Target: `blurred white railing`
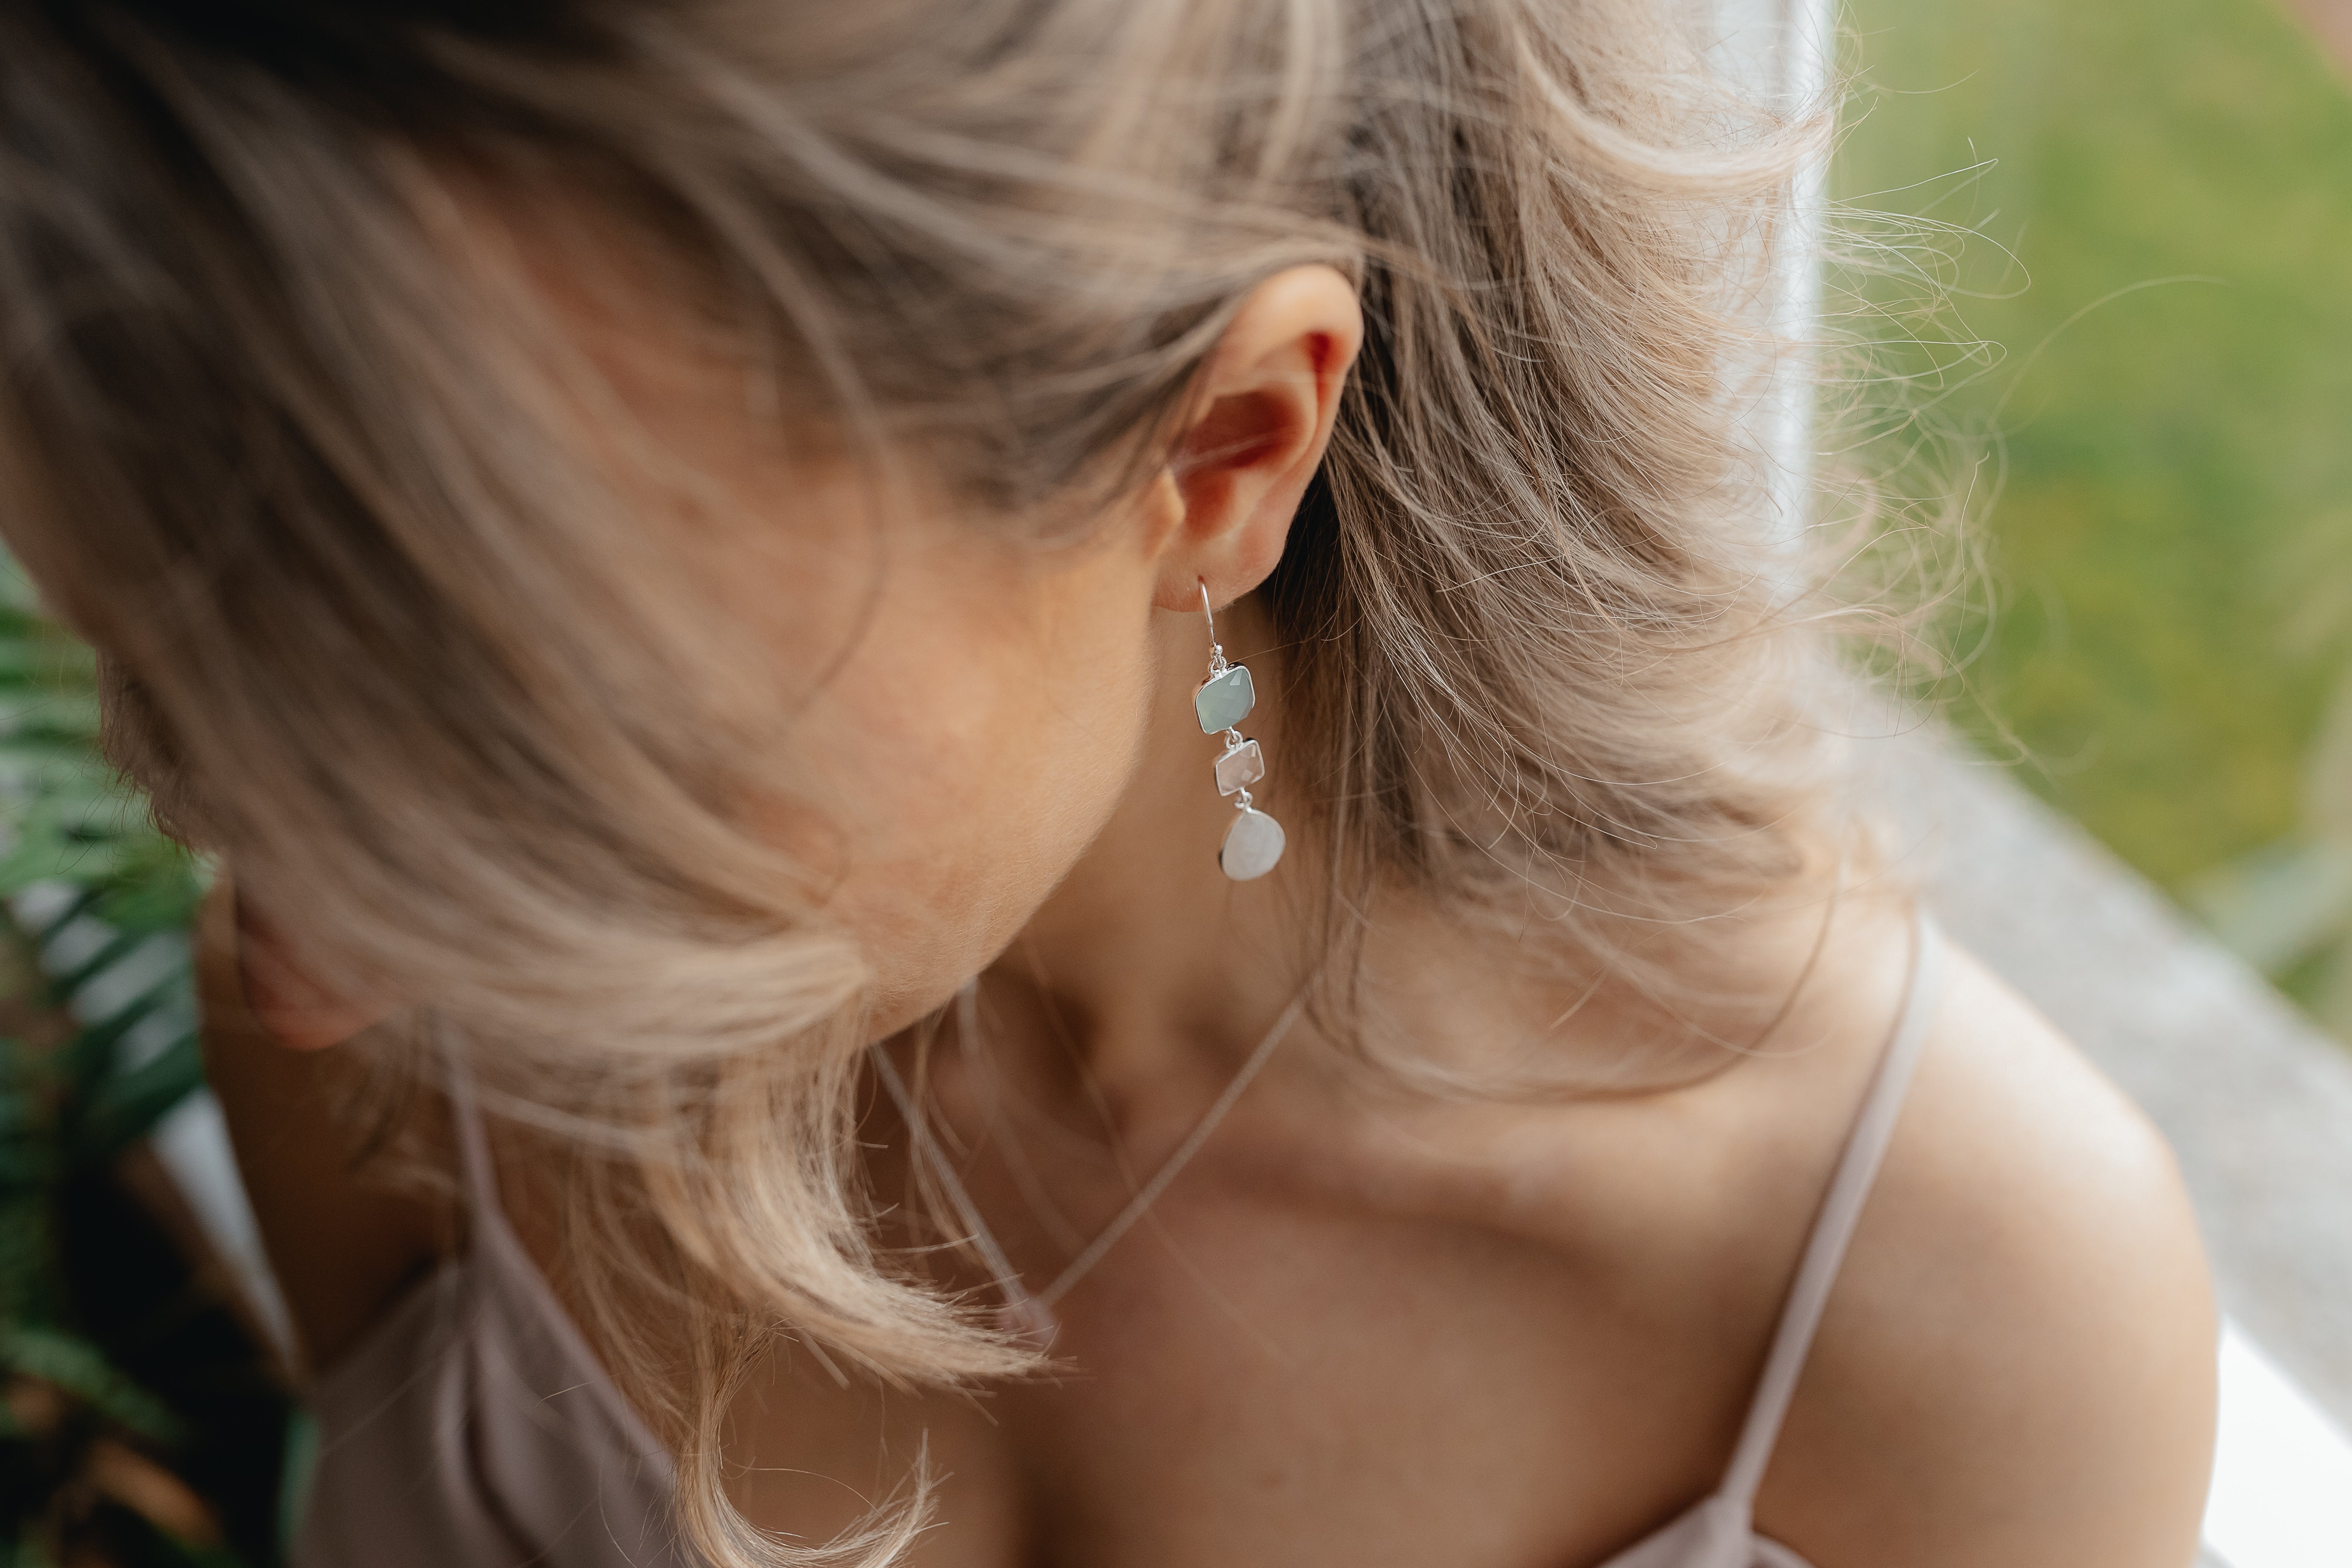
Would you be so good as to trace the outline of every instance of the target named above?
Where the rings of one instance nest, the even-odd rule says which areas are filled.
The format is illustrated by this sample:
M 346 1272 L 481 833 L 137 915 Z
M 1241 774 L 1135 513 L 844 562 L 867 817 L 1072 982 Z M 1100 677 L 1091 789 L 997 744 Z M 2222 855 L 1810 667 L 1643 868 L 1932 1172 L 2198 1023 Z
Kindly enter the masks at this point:
M 2229 1568 L 2345 1568 L 2352 1563 L 2352 1444 L 2269 1357 L 2231 1323 L 2225 1325 L 2221 1353 L 2221 1398 L 2216 1462 L 2202 1531 L 2209 1554 Z

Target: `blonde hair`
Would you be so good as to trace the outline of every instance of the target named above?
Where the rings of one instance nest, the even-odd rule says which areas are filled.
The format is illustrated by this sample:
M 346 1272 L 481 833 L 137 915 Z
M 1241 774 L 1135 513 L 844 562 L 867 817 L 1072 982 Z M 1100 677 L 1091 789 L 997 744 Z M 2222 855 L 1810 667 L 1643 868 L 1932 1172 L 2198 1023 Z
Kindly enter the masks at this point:
M 1747 105 L 1708 73 L 1700 36 L 1652 0 L 905 0 L 277 6 L 96 1 L 0 11 L 0 524 L 45 591 L 106 654 L 111 745 L 175 832 L 225 856 L 328 977 L 440 999 L 408 1035 L 467 1047 L 501 1100 L 586 1151 L 568 1188 L 583 1279 L 623 1388 L 677 1443 L 682 1526 L 724 1565 L 824 1556 L 759 1533 L 728 1501 L 719 1438 L 729 1399 L 764 1345 L 789 1331 L 894 1377 L 985 1378 L 1025 1362 L 878 1250 L 851 1139 L 864 1038 L 860 956 L 821 921 L 822 878 L 757 839 L 738 809 L 780 732 L 686 553 L 635 516 L 565 433 L 595 375 L 469 259 L 452 192 L 559 193 L 617 225 L 782 430 L 888 475 L 905 451 L 1006 527 L 1066 528 L 1163 463 L 1195 370 L 1252 286 L 1286 266 L 1328 262 L 1358 281 L 1369 330 L 1327 459 L 1263 599 L 1280 637 L 1287 776 L 1306 783 L 1335 879 L 1309 945 L 1345 950 L 1371 889 L 1399 887 L 1502 932 L 1540 915 L 1559 962 L 1669 973 L 1708 921 L 1805 874 L 1830 765 L 1807 704 L 1831 655 L 1794 605 L 1803 574 L 1770 518 L 1740 408 L 1775 351 L 1752 309 L 1795 170 L 1825 127 Z M 918 1515 L 907 1510 L 835 1551 L 887 1557 Z M 689 1328 L 681 1351 L 641 1330 L 648 1309 Z

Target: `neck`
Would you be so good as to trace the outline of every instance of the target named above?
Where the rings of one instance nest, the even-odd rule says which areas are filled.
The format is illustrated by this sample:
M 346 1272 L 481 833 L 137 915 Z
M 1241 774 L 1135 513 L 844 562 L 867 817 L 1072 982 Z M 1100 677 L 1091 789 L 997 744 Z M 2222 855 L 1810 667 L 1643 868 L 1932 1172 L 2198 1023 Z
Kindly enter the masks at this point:
M 1076 1066 L 1109 1103 L 1149 1107 L 1168 1089 L 1192 1105 L 1206 1084 L 1238 1067 L 1307 982 L 1319 955 L 1318 921 L 1328 870 L 1311 780 L 1286 741 L 1285 659 L 1256 602 L 1245 598 L 1218 616 L 1227 658 L 1252 669 L 1259 704 L 1241 728 L 1265 749 L 1268 776 L 1252 792 L 1288 835 L 1283 861 L 1264 879 L 1235 884 L 1222 874 L 1217 851 L 1236 811 L 1212 778 L 1220 741 L 1199 731 L 1192 699 L 1207 668 L 1207 639 L 1198 616 L 1162 615 L 1155 703 L 1131 785 L 1101 835 L 986 976 L 990 989 L 1021 1005 L 1034 1024 L 1002 1043 L 1055 1077 Z M 1472 1079 L 1593 1072 L 1611 1084 L 1680 1078 L 1693 1051 L 1707 1065 L 1735 1059 L 1707 1043 L 1801 1035 L 1775 1016 L 1812 969 L 1833 903 L 1816 879 L 1793 887 L 1786 902 L 1743 913 L 1738 953 L 1727 949 L 1695 994 L 1656 1000 L 1606 975 L 1567 973 L 1546 963 L 1539 928 L 1512 934 L 1467 925 L 1404 896 L 1382 897 L 1361 958 L 1383 1035 L 1412 1040 L 1415 1056 Z M 1285 1054 L 1306 1042 L 1302 1022 Z
M 1309 946 L 1300 939 L 1325 872 L 1308 792 L 1284 744 L 1282 659 L 1255 601 L 1244 599 L 1220 615 L 1217 632 L 1231 661 L 1251 668 L 1259 704 L 1240 728 L 1265 749 L 1268 776 L 1252 790 L 1259 807 L 1281 820 L 1288 837 L 1284 858 L 1270 874 L 1244 884 L 1229 880 L 1218 866 L 1218 849 L 1236 813 L 1233 800 L 1218 794 L 1211 770 L 1223 742 L 1199 731 L 1192 699 L 1207 668 L 1207 641 L 1200 616 L 1168 613 L 1160 617 L 1157 696 L 1133 781 L 1113 817 L 1072 872 L 991 972 L 992 984 L 1030 993 L 1047 1009 L 1098 1083 L 1135 1088 L 1242 1058 L 1304 984 Z

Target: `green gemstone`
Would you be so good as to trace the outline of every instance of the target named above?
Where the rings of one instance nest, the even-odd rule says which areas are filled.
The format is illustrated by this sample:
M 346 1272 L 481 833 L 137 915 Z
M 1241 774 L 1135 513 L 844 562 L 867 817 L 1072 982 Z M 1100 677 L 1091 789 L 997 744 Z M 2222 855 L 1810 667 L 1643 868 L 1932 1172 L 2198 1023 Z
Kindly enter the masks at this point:
M 1206 680 L 1195 693 L 1196 714 L 1203 733 L 1212 734 L 1237 726 L 1255 707 L 1254 683 L 1246 666 L 1233 666 L 1222 674 Z

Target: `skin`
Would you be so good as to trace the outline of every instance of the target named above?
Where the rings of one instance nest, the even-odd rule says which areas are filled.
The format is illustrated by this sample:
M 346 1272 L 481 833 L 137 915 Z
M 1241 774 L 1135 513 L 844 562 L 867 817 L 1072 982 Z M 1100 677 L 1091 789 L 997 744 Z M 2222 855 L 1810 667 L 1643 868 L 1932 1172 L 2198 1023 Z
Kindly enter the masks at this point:
M 1565 1567 L 1601 1562 L 1711 1490 L 1728 1455 L 1801 1246 L 1903 991 L 1909 933 L 1903 900 L 1866 889 L 1843 900 L 1769 1050 L 1735 1056 L 1702 1080 L 1630 1098 L 1466 1106 L 1352 1089 L 1302 1028 L 1158 1207 L 1062 1304 L 1055 1374 L 970 1394 L 890 1392 L 781 1352 L 737 1409 L 730 1436 L 750 1518 L 814 1542 L 855 1523 L 928 1444 L 944 1521 L 914 1551 L 923 1565 L 1312 1563 Z M 1362 326 L 1344 279 L 1302 267 L 1260 285 L 1213 355 L 1180 456 L 1076 549 L 1013 554 L 943 510 L 887 523 L 887 569 L 856 626 L 812 589 L 846 557 L 805 472 L 786 484 L 722 374 L 654 328 L 551 289 L 647 431 L 767 526 L 733 579 L 808 613 L 776 631 L 780 670 L 846 646 L 803 713 L 824 827 L 778 804 L 770 830 L 842 855 L 834 912 L 866 945 L 890 1032 L 915 1023 L 983 967 L 984 1037 L 934 1051 L 932 1089 L 982 1212 L 1034 1288 L 1049 1279 L 1190 1129 L 1299 985 L 1287 924 L 1320 879 L 1301 780 L 1285 775 L 1279 654 L 1248 595 L 1272 568 L 1325 445 Z M 2137 1111 L 2000 981 L 1956 952 L 1918 1075 L 1758 1503 L 1759 1528 L 1825 1568 L 2141 1568 L 2191 1560 L 2210 1453 L 2214 1320 L 2200 1245 L 2169 1152 Z M 359 1184 L 322 1106 L 344 1038 L 383 1008 L 319 994 L 277 952 L 266 918 L 223 897 L 207 916 L 202 962 L 213 1069 L 267 1238 L 313 1365 L 331 1368 L 416 1274 L 457 1244 L 451 1216 Z M 1399 1029 L 1434 1057 L 1475 1060 L 1506 1047 L 1596 1058 L 1662 1021 L 1606 989 L 1562 1023 L 1565 1003 L 1401 896 L 1381 904 L 1366 959 Z M 1293 826 L 1286 862 L 1260 883 L 1226 883 L 1213 854 L 1232 808 L 1216 796 L 1189 700 L 1204 664 L 1203 584 L 1227 650 L 1258 675 L 1268 808 Z M 521 1134 L 494 1126 L 504 1201 L 561 1294 L 571 1287 Z M 1815 909 L 1755 922 L 1743 965 L 1794 983 L 1822 929 Z M 905 1181 L 903 1131 L 876 1115 L 875 1179 L 885 1193 Z

